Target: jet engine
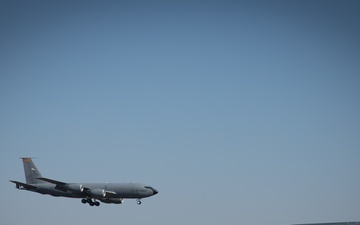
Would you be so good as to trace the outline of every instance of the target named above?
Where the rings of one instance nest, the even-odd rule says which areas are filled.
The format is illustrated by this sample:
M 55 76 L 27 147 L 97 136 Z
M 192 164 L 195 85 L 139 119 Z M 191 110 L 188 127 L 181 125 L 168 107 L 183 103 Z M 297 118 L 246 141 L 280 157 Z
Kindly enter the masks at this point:
M 124 200 L 122 199 L 124 198 L 99 198 L 100 201 L 106 203 L 122 204 Z
M 89 190 L 90 195 L 93 197 L 102 198 L 106 196 L 106 191 L 103 189 L 93 189 Z
M 67 189 L 74 193 L 80 193 L 84 191 L 84 188 L 82 184 L 78 184 L 74 183 L 73 184 L 69 184 L 67 185 Z

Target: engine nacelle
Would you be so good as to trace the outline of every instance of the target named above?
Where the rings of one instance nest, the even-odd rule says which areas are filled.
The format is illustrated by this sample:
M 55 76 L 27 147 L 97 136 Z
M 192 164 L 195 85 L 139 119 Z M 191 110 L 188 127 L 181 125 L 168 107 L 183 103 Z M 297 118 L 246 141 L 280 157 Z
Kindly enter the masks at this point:
M 99 200 L 102 202 L 106 203 L 121 204 L 122 204 L 124 200 L 122 199 L 124 198 L 100 198 Z
M 74 183 L 73 184 L 69 184 L 67 185 L 67 189 L 74 193 L 80 193 L 84 191 L 84 188 L 82 184 L 78 184 Z
M 102 198 L 106 196 L 106 191 L 103 189 L 91 189 L 89 192 L 92 197 Z

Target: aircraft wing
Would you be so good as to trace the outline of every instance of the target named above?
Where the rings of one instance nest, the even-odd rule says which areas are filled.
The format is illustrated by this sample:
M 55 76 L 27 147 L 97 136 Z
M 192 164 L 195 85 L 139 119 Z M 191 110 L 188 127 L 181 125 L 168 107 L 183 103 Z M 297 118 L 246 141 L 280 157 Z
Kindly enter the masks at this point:
M 72 192 L 75 190 L 86 193 L 88 195 L 96 197 L 102 195 L 102 197 L 108 197 L 106 198 L 113 197 L 116 195 L 116 192 L 106 190 L 102 189 L 92 189 L 91 187 L 87 187 L 79 184 L 72 184 L 66 183 L 59 181 L 47 178 L 42 178 L 44 177 L 40 178 L 37 178 L 37 179 L 48 182 L 56 185 L 55 188 L 62 191 L 66 192 L 68 191 Z
M 54 180 L 46 178 L 42 178 L 44 177 L 40 178 L 37 178 L 37 179 L 48 182 L 49 183 L 51 183 L 57 185 L 65 186 L 67 183 L 66 183 L 59 181 Z
M 47 178 L 41 177 L 42 178 L 37 178 L 37 179 L 53 184 L 57 185 L 55 186 L 55 190 L 56 189 L 60 190 L 64 192 L 71 191 L 68 187 L 68 184 L 64 182 L 59 181 Z
M 26 184 L 21 182 L 15 181 L 10 180 L 10 182 L 12 182 L 16 184 L 16 188 L 20 189 L 24 189 L 31 190 L 37 189 L 37 187 L 32 185 Z

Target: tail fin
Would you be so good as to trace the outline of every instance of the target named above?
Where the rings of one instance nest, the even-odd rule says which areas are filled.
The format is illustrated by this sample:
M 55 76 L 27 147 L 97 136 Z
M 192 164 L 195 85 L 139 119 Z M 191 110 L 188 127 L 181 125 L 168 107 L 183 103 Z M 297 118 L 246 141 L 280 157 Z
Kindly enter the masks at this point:
M 38 178 L 42 178 L 41 174 L 36 167 L 31 158 L 21 158 L 23 162 L 24 169 L 25 175 L 26 183 L 29 184 L 43 183 L 44 181 L 36 179 Z

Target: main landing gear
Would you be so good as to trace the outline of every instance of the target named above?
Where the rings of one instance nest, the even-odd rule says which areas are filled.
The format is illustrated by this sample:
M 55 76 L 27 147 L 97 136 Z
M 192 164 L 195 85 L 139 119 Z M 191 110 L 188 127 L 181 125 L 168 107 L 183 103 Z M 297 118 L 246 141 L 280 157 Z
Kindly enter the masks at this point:
M 90 198 L 84 198 L 80 201 L 84 204 L 88 204 L 87 203 L 91 206 L 100 206 L 100 202 L 99 202 L 94 199 L 93 200 Z M 141 203 L 141 199 L 137 199 L 137 204 L 140 205 L 141 205 L 142 201 Z
M 94 201 L 91 201 L 93 200 L 89 198 L 85 199 L 85 198 L 80 201 L 84 204 L 88 203 L 90 206 L 95 206 L 93 205 L 98 206 L 100 205 L 100 202 L 99 202 L 94 199 Z

